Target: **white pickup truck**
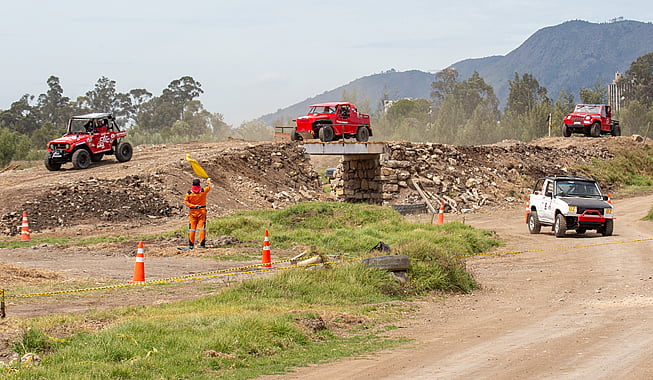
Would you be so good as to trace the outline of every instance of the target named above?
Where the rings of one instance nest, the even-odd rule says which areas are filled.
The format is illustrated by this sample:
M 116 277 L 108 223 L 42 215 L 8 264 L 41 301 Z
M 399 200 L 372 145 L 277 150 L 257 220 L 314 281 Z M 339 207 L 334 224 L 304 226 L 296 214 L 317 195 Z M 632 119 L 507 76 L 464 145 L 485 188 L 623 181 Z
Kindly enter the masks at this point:
M 577 176 L 567 176 L 551 175 L 539 179 L 530 195 L 526 220 L 530 234 L 536 234 L 540 232 L 542 226 L 553 226 L 553 231 L 556 237 L 561 237 L 565 235 L 567 230 L 575 230 L 577 234 L 582 234 L 589 230 L 595 230 L 605 236 L 610 236 L 613 232 L 613 222 L 614 218 L 613 209 L 608 197 L 603 195 L 597 182 L 589 178 Z

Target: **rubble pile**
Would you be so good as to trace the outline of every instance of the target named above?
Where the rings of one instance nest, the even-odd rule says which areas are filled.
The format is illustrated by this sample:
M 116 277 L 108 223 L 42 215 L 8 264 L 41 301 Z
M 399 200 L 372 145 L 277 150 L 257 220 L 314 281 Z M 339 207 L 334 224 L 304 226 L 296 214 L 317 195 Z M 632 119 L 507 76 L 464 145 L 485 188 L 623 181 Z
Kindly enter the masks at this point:
M 590 148 L 572 146 L 561 148 L 553 148 L 517 142 L 505 141 L 499 144 L 482 146 L 456 146 L 427 143 L 405 143 L 389 144 L 389 153 L 383 161 L 379 180 L 382 184 L 384 204 L 413 204 L 424 203 L 424 199 L 417 190 L 415 184 L 422 189 L 429 201 L 437 206 L 441 200 L 445 202 L 447 210 L 455 212 L 468 212 L 484 206 L 514 206 L 513 202 L 522 202 L 536 178 L 549 174 L 576 174 L 571 172 L 572 165 L 590 164 L 592 159 L 609 159 L 614 156 L 606 147 L 598 145 Z
M 83 181 L 73 183 L 56 185 L 43 192 L 37 199 L 27 200 L 22 207 L 29 217 L 29 224 L 30 230 L 35 231 L 84 223 L 101 222 L 111 222 L 131 220 L 135 223 L 139 223 L 143 220 L 167 217 L 179 213 L 181 207 L 168 204 L 160 194 L 165 190 L 160 184 L 145 181 L 140 175 L 130 175 L 124 178 L 116 180 L 104 180 L 93 178 Z M 12 236 L 20 232 L 16 227 L 22 223 L 22 213 L 13 212 L 3 215 L 0 219 L 0 227 L 3 234 Z

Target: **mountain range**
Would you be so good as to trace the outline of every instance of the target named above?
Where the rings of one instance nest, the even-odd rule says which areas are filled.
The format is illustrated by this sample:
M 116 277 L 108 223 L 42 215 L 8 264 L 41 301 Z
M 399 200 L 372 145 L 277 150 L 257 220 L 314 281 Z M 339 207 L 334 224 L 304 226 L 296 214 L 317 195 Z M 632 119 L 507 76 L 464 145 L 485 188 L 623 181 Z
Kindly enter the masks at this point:
M 509 93 L 509 81 L 514 79 L 515 74 L 531 73 L 548 92 L 548 96 L 555 100 L 562 89 L 578 98 L 579 88 L 593 88 L 597 82 L 603 84 L 611 83 L 617 72 L 625 72 L 638 57 L 653 51 L 653 23 L 628 20 L 619 20 L 606 23 L 592 23 L 580 20 L 574 20 L 538 30 L 519 46 L 506 55 L 462 60 L 447 67 L 456 69 L 460 73 L 459 80 L 465 80 L 476 70 L 491 87 L 503 105 Z M 431 85 L 434 79 L 434 73 L 416 70 L 401 72 L 390 70 L 357 79 L 349 83 L 261 117 L 262 121 L 269 125 L 276 120 L 287 120 L 305 114 L 310 104 L 341 100 L 345 91 L 360 100 L 368 100 L 372 113 L 378 109 L 384 96 L 391 100 L 406 98 L 423 98 L 430 99 Z

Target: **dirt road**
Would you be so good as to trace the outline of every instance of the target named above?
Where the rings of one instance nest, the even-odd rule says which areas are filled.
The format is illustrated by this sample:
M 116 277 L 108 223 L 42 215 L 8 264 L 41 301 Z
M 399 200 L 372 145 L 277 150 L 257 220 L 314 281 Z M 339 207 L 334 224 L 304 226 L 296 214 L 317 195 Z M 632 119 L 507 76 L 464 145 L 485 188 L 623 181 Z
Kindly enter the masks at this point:
M 538 235 L 529 235 L 520 210 L 491 214 L 467 216 L 466 222 L 477 227 L 496 230 L 499 236 L 510 240 L 497 251 L 547 249 L 541 251 L 470 258 L 467 264 L 484 288 L 470 295 L 423 300 L 421 311 L 413 319 L 402 322 L 392 335 L 415 339 L 408 347 L 358 358 L 304 368 L 283 376 L 267 376 L 263 379 L 588 379 L 653 379 L 653 240 L 625 243 L 630 240 L 653 238 L 653 223 L 640 221 L 653 202 L 653 195 L 614 201 L 618 213 L 614 236 L 603 237 L 593 232 L 580 236 L 570 234 L 564 238 L 555 238 L 548 228 Z

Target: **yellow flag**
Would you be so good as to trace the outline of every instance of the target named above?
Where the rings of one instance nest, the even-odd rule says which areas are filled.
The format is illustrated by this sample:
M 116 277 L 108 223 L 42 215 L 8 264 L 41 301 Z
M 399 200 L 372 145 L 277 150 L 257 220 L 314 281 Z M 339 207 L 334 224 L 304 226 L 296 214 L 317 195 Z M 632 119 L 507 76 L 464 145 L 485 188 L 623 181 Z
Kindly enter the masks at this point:
M 189 161 L 196 175 L 202 178 L 208 178 L 208 175 L 196 160 L 191 158 L 189 153 L 186 156 L 186 160 Z

